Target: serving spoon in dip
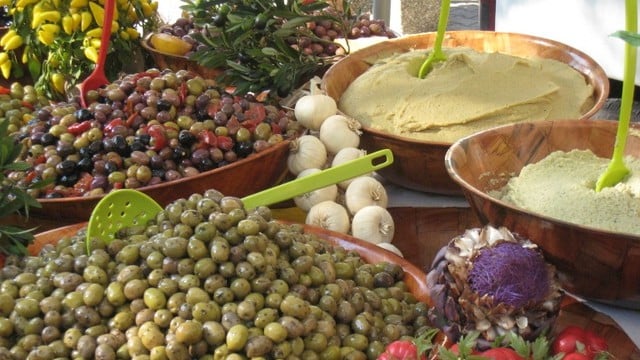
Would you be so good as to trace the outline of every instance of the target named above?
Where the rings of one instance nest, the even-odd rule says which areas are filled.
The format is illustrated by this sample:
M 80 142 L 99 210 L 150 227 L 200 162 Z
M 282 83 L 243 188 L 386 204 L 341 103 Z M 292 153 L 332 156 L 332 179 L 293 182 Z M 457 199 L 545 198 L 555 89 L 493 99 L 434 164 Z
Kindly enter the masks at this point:
M 422 79 L 431 71 L 434 63 L 446 60 L 446 54 L 442 50 L 442 45 L 447 26 L 450 8 L 450 0 L 441 0 L 441 6 L 437 28 L 437 32 L 435 42 L 432 51 L 419 69 L 418 77 Z
M 604 188 L 613 186 L 622 181 L 630 171 L 624 162 L 623 156 L 627 138 L 632 109 L 635 83 L 635 74 L 637 58 L 637 48 L 629 42 L 629 39 L 625 39 L 624 35 L 619 32 L 613 35 L 621 36 L 625 41 L 625 52 L 624 69 L 620 110 L 616 137 L 612 157 L 608 166 L 598 179 L 596 183 L 595 191 L 598 192 Z M 626 26 L 626 34 L 637 34 L 637 0 L 625 0 Z

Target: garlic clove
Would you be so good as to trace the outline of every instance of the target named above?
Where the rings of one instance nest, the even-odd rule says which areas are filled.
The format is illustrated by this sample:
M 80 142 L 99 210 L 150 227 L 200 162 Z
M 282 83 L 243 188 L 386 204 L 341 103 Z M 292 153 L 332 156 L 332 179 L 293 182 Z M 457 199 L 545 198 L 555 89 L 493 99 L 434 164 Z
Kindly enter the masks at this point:
M 345 204 L 350 213 L 354 214 L 364 207 L 371 205 L 375 205 L 386 208 L 388 203 L 388 196 L 386 190 L 381 182 L 370 176 L 361 176 L 353 179 L 345 191 Z
M 327 150 L 326 148 L 320 139 L 312 135 L 304 135 L 293 140 L 290 144 L 290 151 L 287 160 L 288 169 L 292 174 L 297 175 L 305 169 L 316 168 L 321 168 L 325 166 L 327 159 Z
M 369 205 L 371 206 L 366 206 L 359 210 L 353 217 L 351 224 L 352 235 L 356 237 L 375 244 L 384 243 L 389 243 L 392 241 L 395 231 L 395 225 L 392 217 L 388 210 L 378 205 Z
M 317 226 L 325 229 L 346 234 L 349 232 L 350 224 L 348 212 L 345 207 L 333 201 L 323 201 L 313 206 L 309 211 L 305 220 L 305 224 Z

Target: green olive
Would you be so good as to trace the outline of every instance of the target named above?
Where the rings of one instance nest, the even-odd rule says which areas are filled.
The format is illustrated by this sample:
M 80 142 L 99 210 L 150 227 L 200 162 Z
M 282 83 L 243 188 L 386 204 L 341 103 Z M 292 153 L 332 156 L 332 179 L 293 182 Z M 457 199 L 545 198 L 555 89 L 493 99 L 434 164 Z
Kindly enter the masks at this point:
M 228 331 L 226 337 L 226 345 L 230 351 L 236 351 L 240 350 L 244 347 L 247 342 L 248 338 L 248 328 L 242 324 L 238 324 L 231 327 Z

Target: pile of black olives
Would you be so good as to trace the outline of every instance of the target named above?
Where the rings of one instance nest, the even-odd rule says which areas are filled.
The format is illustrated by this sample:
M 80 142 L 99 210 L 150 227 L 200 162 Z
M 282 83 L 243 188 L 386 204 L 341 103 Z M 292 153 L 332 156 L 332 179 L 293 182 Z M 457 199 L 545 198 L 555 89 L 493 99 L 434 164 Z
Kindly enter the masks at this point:
M 368 264 L 355 252 L 332 246 L 312 234 L 305 233 L 301 225 L 276 222 L 266 206 L 246 212 L 240 199 L 210 190 L 169 204 L 147 226 L 136 226 L 120 231 L 116 239 L 108 244 L 92 240 L 88 255 L 82 231 L 74 236 L 60 239 L 57 246 L 45 245 L 39 257 L 9 258 L 0 274 L 0 359 L 171 359 L 298 359 L 355 360 L 376 359 L 388 343 L 407 335 L 416 336 L 429 329 L 426 317 L 427 305 L 416 300 L 403 281 L 403 268 L 393 263 Z
M 43 106 L 34 110 L 32 118 L 14 134 L 25 146 L 21 159 L 32 165 L 32 170 L 15 172 L 8 175 L 13 181 L 24 182 L 50 181 L 49 185 L 31 194 L 35 197 L 48 198 L 101 195 L 117 188 L 136 188 L 190 176 L 226 165 L 277 144 L 297 133 L 299 129 L 291 111 L 258 101 L 254 95 L 235 96 L 216 86 L 213 80 L 206 79 L 191 72 L 150 69 L 146 72 L 126 75 L 100 90 L 90 92 L 90 105 L 83 109 L 75 100 Z

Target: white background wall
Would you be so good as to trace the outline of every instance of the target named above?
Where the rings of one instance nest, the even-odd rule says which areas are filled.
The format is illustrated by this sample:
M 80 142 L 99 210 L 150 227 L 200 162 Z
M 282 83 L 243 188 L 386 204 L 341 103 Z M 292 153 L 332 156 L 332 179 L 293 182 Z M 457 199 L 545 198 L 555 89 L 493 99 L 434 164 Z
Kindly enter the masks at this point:
M 624 42 L 618 38 L 610 37 L 611 33 L 625 28 L 624 0 L 496 0 L 496 19 L 495 27 L 497 31 L 507 31 L 527 33 L 559 41 L 574 47 L 586 53 L 602 66 L 610 78 L 621 80 L 623 76 L 624 50 Z M 636 83 L 640 85 L 640 64 L 636 72 Z

